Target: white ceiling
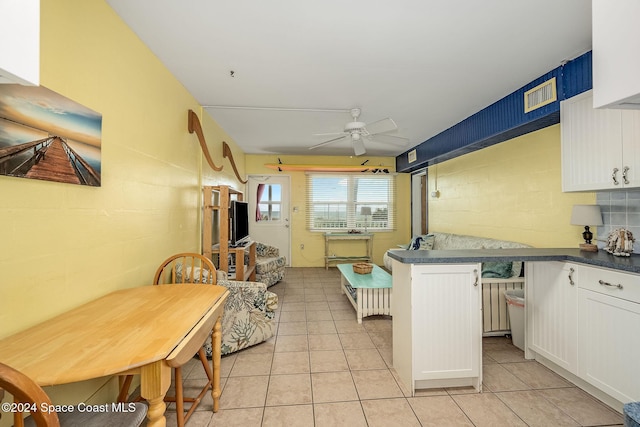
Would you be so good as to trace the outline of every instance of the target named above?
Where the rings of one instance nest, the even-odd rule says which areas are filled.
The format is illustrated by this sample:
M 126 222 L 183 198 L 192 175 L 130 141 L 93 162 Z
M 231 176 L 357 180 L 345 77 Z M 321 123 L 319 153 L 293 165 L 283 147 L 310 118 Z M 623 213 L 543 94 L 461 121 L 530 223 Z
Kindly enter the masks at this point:
M 354 152 L 348 139 L 311 151 L 307 148 L 332 137 L 313 136 L 317 133 L 341 132 L 351 117 L 348 110 L 354 107 L 362 108 L 360 120 L 368 123 L 391 116 L 399 128 L 391 134 L 410 138 L 406 147 L 365 140 L 367 155 L 395 156 L 430 138 L 571 59 L 591 49 L 591 2 L 587 0 L 321 0 L 225 0 L 106 0 L 116 12 L 203 106 L 261 107 L 265 109 L 241 109 L 209 108 L 205 109 L 246 153 L 350 155 Z M 278 111 L 274 107 L 304 111 Z

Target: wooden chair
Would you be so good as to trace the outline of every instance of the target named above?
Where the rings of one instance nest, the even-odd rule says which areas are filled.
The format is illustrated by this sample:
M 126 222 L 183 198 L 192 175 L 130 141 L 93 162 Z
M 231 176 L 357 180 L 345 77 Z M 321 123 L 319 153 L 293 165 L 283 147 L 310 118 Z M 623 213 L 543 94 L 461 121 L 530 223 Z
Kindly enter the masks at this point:
M 160 284 L 185 284 L 194 283 L 217 284 L 216 273 L 216 269 L 210 260 L 204 256 L 196 253 L 181 253 L 172 256 L 165 260 L 156 271 L 153 283 L 157 285 Z
M 14 411 L 14 425 L 18 427 L 22 426 L 53 427 L 78 427 L 101 426 L 140 426 L 144 420 L 147 412 L 146 404 L 136 403 L 134 411 L 126 412 L 86 412 L 77 411 L 61 413 L 41 411 L 41 405 L 52 405 L 51 400 L 41 387 L 27 376 L 7 365 L 0 363 L 0 401 L 4 390 L 13 395 L 15 403 L 27 404 L 38 409 L 30 412 L 31 416 L 23 420 L 23 413 Z
M 163 262 L 157 270 L 154 277 L 153 285 L 168 284 L 188 284 L 199 283 L 217 285 L 216 269 L 210 260 L 204 256 L 196 253 L 180 253 L 170 257 Z M 197 407 L 208 390 L 212 388 L 213 380 L 213 371 L 204 349 L 200 348 L 198 355 L 207 376 L 207 382 L 196 397 L 184 397 L 183 388 L 182 367 L 174 367 L 175 381 L 175 396 L 166 396 L 164 401 L 176 403 L 177 426 L 183 427 Z M 127 400 L 129 388 L 133 377 L 130 375 L 125 378 L 117 401 L 123 402 Z M 184 402 L 192 402 L 191 406 L 185 415 L 184 409 Z

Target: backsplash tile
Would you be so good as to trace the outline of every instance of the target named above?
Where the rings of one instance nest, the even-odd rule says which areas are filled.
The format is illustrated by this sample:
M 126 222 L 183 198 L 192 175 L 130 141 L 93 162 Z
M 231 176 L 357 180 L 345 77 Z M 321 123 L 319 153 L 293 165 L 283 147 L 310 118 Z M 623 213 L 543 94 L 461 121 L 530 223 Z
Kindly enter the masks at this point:
M 598 247 L 602 248 L 607 238 L 611 231 L 617 228 L 624 228 L 630 230 L 636 240 L 634 243 L 634 253 L 640 253 L 640 190 L 635 190 L 631 191 L 604 191 L 596 193 L 596 202 L 601 208 L 603 219 L 603 225 L 597 227 Z

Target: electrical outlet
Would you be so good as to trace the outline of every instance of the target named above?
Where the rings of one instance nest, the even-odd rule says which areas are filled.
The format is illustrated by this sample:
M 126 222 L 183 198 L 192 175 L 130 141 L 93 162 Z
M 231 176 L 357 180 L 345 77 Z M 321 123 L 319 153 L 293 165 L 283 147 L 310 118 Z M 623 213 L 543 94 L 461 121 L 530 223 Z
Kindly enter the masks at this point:
M 300 245 L 300 249 L 303 250 L 304 250 L 304 245 L 302 242 Z

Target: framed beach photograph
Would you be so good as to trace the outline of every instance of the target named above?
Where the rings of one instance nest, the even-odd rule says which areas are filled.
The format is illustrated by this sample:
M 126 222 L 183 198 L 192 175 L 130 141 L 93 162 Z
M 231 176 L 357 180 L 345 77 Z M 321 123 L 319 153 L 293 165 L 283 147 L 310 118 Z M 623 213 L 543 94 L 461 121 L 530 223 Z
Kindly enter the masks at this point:
M 101 183 L 101 137 L 102 115 L 42 86 L 25 86 L 14 84 L 0 84 L 0 175 L 99 187 Z

